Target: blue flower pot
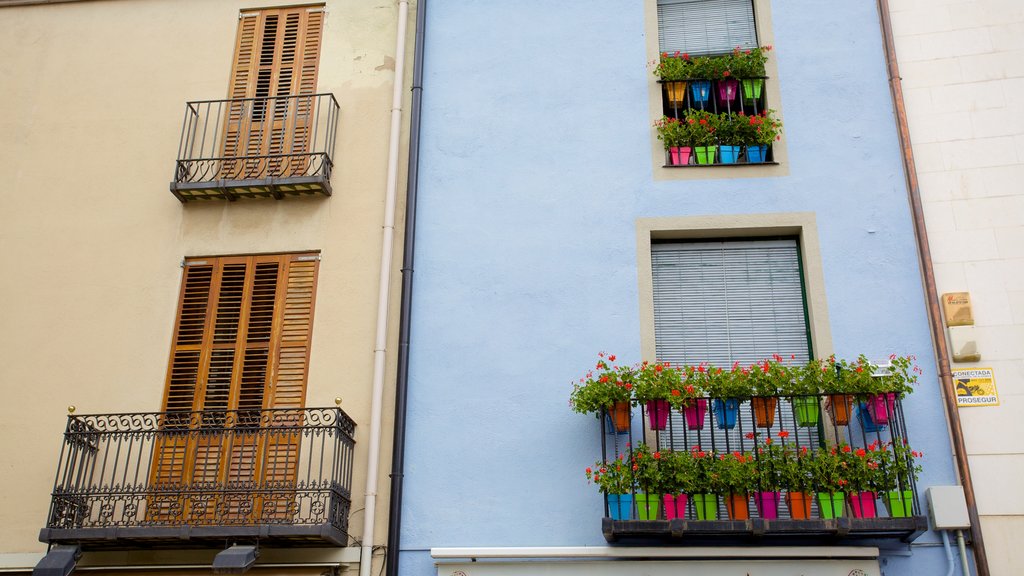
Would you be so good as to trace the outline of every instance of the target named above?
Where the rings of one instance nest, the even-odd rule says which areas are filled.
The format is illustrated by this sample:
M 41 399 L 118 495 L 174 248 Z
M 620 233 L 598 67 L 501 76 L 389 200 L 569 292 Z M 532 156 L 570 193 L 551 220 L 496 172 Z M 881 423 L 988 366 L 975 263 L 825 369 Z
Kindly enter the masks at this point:
M 759 145 L 755 146 L 747 146 L 747 163 L 762 163 L 766 161 L 767 149 L 767 145 Z
M 858 402 L 858 418 L 865 433 L 876 433 L 887 429 L 886 425 L 880 424 L 876 424 L 869 413 L 865 402 Z
M 704 103 L 708 101 L 711 93 L 711 82 L 708 80 L 693 80 L 690 85 L 692 98 L 695 103 Z
M 632 506 L 633 498 L 632 494 L 606 494 L 610 517 L 614 520 L 630 520 L 632 515 Z
M 715 414 L 716 422 L 720 429 L 733 429 L 736 425 L 739 406 L 739 400 L 734 398 L 732 399 L 713 399 L 713 410 Z
M 737 162 L 739 158 L 741 150 L 741 146 L 721 145 L 719 148 L 719 155 L 720 163 L 727 164 L 732 164 Z

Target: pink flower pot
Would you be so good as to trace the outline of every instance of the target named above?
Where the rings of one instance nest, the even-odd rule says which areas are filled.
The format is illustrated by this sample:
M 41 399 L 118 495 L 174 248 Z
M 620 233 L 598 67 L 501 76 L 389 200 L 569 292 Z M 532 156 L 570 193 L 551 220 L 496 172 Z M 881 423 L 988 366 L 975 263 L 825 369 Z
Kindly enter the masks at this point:
M 707 413 L 707 409 L 708 403 L 707 399 L 700 398 L 693 401 L 683 409 L 687 428 L 691 430 L 702 430 L 704 426 L 705 417 Z
M 671 165 L 688 165 L 692 151 L 692 147 L 687 146 L 670 147 L 669 151 L 671 160 Z
M 858 518 L 873 518 L 877 517 L 876 500 L 876 496 L 875 492 L 864 491 L 860 492 L 849 493 L 849 497 L 851 502 L 851 509 L 853 517 Z
M 778 509 L 781 497 L 779 491 L 763 491 L 754 493 L 754 501 L 758 511 L 759 516 L 764 519 L 773 520 L 778 518 Z
M 869 415 L 874 423 L 882 425 L 887 424 L 895 408 L 896 394 L 891 392 L 889 393 L 877 394 L 869 396 L 867 400 L 867 406 Z
M 681 493 L 677 495 L 667 494 L 663 495 L 663 502 L 666 520 L 670 520 L 678 518 L 683 520 L 685 517 L 688 499 L 687 495 Z
M 733 78 L 722 78 L 718 83 L 719 98 L 723 101 L 731 101 L 735 100 L 738 94 L 739 81 Z
M 646 405 L 650 429 L 659 431 L 665 429 L 670 411 L 670 404 L 665 400 L 649 400 Z

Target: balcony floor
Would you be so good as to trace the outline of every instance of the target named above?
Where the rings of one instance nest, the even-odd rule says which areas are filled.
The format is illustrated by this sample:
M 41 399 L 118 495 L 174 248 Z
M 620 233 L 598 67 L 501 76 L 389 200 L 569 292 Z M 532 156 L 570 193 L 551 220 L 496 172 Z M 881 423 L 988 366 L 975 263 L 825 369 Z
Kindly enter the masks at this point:
M 64 529 L 45 528 L 40 531 L 39 541 L 51 544 L 77 544 L 86 550 L 111 550 L 169 548 L 223 548 L 225 540 L 259 541 L 261 545 L 290 547 L 301 546 L 347 546 L 347 534 L 337 527 L 330 524 L 314 525 L 271 525 L 253 526 L 143 526 Z
M 200 200 L 226 200 L 270 198 L 281 199 L 288 197 L 307 196 L 331 196 L 332 192 L 329 176 L 303 176 L 299 177 L 282 177 L 258 179 L 230 180 L 219 180 L 208 182 L 171 182 L 170 191 L 183 203 Z

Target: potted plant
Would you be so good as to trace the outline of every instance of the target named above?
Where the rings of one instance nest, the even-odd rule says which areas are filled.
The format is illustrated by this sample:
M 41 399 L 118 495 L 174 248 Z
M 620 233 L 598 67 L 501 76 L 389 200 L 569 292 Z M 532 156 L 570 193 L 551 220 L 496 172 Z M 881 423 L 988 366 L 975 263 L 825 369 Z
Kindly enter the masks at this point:
M 656 362 L 652 363 L 645 361 L 633 369 L 634 385 L 634 396 L 637 401 L 645 403 L 649 421 L 649 425 L 652 430 L 661 430 L 665 428 L 671 407 L 684 392 L 681 373 L 679 369 L 673 367 L 667 362 Z
M 791 519 L 808 519 L 810 515 L 812 496 L 814 488 L 814 478 L 813 457 L 806 446 L 797 447 L 785 445 L 779 473 L 782 487 L 786 490 L 785 501 L 789 510 Z
M 640 520 L 656 520 L 659 515 L 659 506 L 664 494 L 671 488 L 670 483 L 669 467 L 664 466 L 664 459 L 661 451 L 653 450 L 646 444 L 641 444 L 630 451 L 630 460 L 634 483 L 638 490 L 634 498 Z
M 751 404 L 754 412 L 755 424 L 759 427 L 773 427 L 777 406 L 777 398 L 783 388 L 787 386 L 792 377 L 789 368 L 783 364 L 779 355 L 775 354 L 771 359 L 767 359 L 750 366 L 749 371 L 752 395 Z
M 889 419 L 895 408 L 896 397 L 902 398 L 913 390 L 912 385 L 917 381 L 917 375 L 922 371 L 916 365 L 912 367 L 914 356 L 899 356 L 892 354 L 889 358 L 889 365 L 881 368 L 872 365 L 872 384 L 869 388 L 867 401 L 868 413 L 875 424 L 883 425 L 888 423 Z
M 670 165 L 688 165 L 692 149 L 688 144 L 689 134 L 688 126 L 677 119 L 664 116 L 654 123 L 659 139 L 663 141 L 665 150 L 669 152 Z
M 708 402 L 705 397 L 703 373 L 699 369 L 692 366 L 688 366 L 679 372 L 683 379 L 681 388 L 673 391 L 669 402 L 673 408 L 678 409 L 683 413 L 686 428 L 692 430 L 703 430 L 708 407 Z
M 842 370 L 834 355 L 824 359 L 811 361 L 806 368 L 808 371 L 812 370 L 813 365 L 817 365 L 820 388 L 826 394 L 825 407 L 835 425 L 844 426 L 849 424 L 852 412 L 852 405 L 855 397 L 847 387 L 845 381 L 841 376 Z
M 821 515 L 825 519 L 837 518 L 843 516 L 844 511 L 845 493 L 848 488 L 849 482 L 847 478 L 849 474 L 848 466 L 842 455 L 844 450 L 850 450 L 850 446 L 844 445 L 825 448 L 819 448 L 814 455 L 811 465 L 812 476 Z
M 922 457 L 922 453 L 912 449 L 905 440 L 902 442 L 891 442 L 883 444 L 879 440 L 872 444 L 877 447 L 877 455 L 879 463 L 879 476 L 878 489 L 882 496 L 883 501 L 891 517 L 910 517 L 913 512 L 914 497 L 911 483 L 916 481 L 922 469 L 921 465 L 917 463 L 916 459 Z
M 873 445 L 872 449 L 861 448 L 851 449 L 847 446 L 840 452 L 840 456 L 845 463 L 848 471 L 848 493 L 852 516 L 860 518 L 873 518 L 877 516 L 876 501 L 878 489 L 881 483 L 881 468 Z
M 751 163 L 761 163 L 766 161 L 768 147 L 775 141 L 781 139 L 781 132 L 782 124 L 774 115 L 774 110 L 764 110 L 759 114 L 746 116 L 747 129 L 743 132 L 746 136 L 747 161 Z
M 677 51 L 670 56 L 667 52 L 661 54 L 657 65 L 654 70 L 654 75 L 659 77 L 663 90 L 670 105 L 677 108 L 683 105 L 685 100 L 687 81 L 690 77 L 691 62 L 688 54 Z
M 698 164 L 706 165 L 714 163 L 717 150 L 717 134 L 719 119 L 719 115 L 702 110 L 688 110 L 684 117 L 689 129 L 690 142 Z
M 760 100 L 763 89 L 766 72 L 765 66 L 768 57 L 767 53 L 773 49 L 770 45 L 743 50 L 738 47 L 734 49 L 730 64 L 732 75 L 740 80 L 744 102 L 754 103 Z
M 821 391 L 820 363 L 813 360 L 802 366 L 791 367 L 791 378 L 785 383 L 780 391 L 783 395 L 789 397 L 793 407 L 794 416 L 798 427 L 816 427 L 820 419 L 821 408 L 818 395 Z
M 719 77 L 723 69 L 719 59 L 706 56 L 698 56 L 687 60 L 688 64 L 685 71 L 690 82 L 691 100 L 702 109 L 706 106 L 710 99 L 711 89 L 711 81 Z
M 740 156 L 744 143 L 749 138 L 746 134 L 748 127 L 746 116 L 740 113 L 724 113 L 719 116 L 718 139 L 720 143 L 719 150 L 720 163 L 736 163 Z
M 720 429 L 733 429 L 736 424 L 740 399 L 750 397 L 751 393 L 748 376 L 749 370 L 735 362 L 730 371 L 725 371 L 721 368 L 701 365 L 697 368 L 704 374 L 704 387 L 708 396 L 712 398 L 712 403 L 717 423 Z
M 718 461 L 714 453 L 705 451 L 696 446 L 691 449 L 689 456 L 692 462 L 692 480 L 694 488 L 690 494 L 694 502 L 694 506 L 698 520 L 717 520 L 718 506 L 718 495 L 724 492 L 725 487 L 718 468 Z
M 663 452 L 661 465 L 665 480 L 663 500 L 665 515 L 666 519 L 684 518 L 689 494 L 695 494 L 706 487 L 698 482 L 697 459 L 688 452 Z
M 618 458 L 608 461 L 598 461 L 591 467 L 586 468 L 585 472 L 588 482 L 593 481 L 605 496 L 610 516 L 614 520 L 627 520 L 631 518 L 632 510 L 632 493 L 635 487 L 631 466 L 625 461 L 624 455 L 620 454 Z
M 730 518 L 734 520 L 749 520 L 749 495 L 756 488 L 757 476 L 756 464 L 753 456 L 748 453 L 742 453 L 737 451 L 730 454 L 719 454 L 715 460 L 714 470 L 720 483 L 720 488 L 726 500 L 726 508 Z
M 757 447 L 754 457 L 755 463 L 755 482 L 754 501 L 760 517 L 769 520 L 778 518 L 778 507 L 781 499 L 782 473 L 787 456 L 784 447 L 779 443 L 773 443 L 773 439 L 769 436 L 764 439 L 763 445 Z M 780 440 L 784 440 L 789 435 L 788 431 L 782 430 L 779 434 Z M 749 432 L 748 437 L 755 438 L 758 434 Z
M 606 411 L 610 414 L 615 431 L 621 433 L 628 432 L 630 425 L 630 404 L 634 377 L 630 367 L 614 365 L 615 355 L 608 355 L 602 352 L 594 368 L 576 382 L 570 397 L 570 404 L 573 410 L 579 413 L 595 413 L 599 419 Z

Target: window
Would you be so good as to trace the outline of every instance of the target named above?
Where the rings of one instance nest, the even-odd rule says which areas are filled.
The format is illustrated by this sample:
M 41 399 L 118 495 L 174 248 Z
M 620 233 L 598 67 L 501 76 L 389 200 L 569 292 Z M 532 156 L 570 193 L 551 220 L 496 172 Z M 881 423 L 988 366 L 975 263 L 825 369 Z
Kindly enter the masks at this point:
M 297 412 L 264 412 L 268 409 L 296 409 L 304 407 L 319 256 L 315 253 L 186 259 L 164 395 L 162 429 L 178 432 L 163 433 L 156 441 L 151 486 L 169 487 L 200 483 L 245 485 L 259 474 L 262 482 L 289 482 L 294 478 L 298 456 L 298 434 L 287 430 Z M 279 426 L 280 432 L 249 442 L 242 441 L 227 445 L 219 431 L 228 428 L 252 428 L 272 424 Z M 148 507 L 151 521 L 168 521 L 192 512 L 173 505 L 177 498 L 173 494 L 163 501 L 157 495 Z M 235 510 L 235 514 L 245 517 L 252 510 Z
M 736 47 L 747 49 L 757 47 L 757 37 L 752 0 L 658 0 L 659 52 L 673 53 L 677 51 L 693 55 L 720 54 L 730 52 Z

